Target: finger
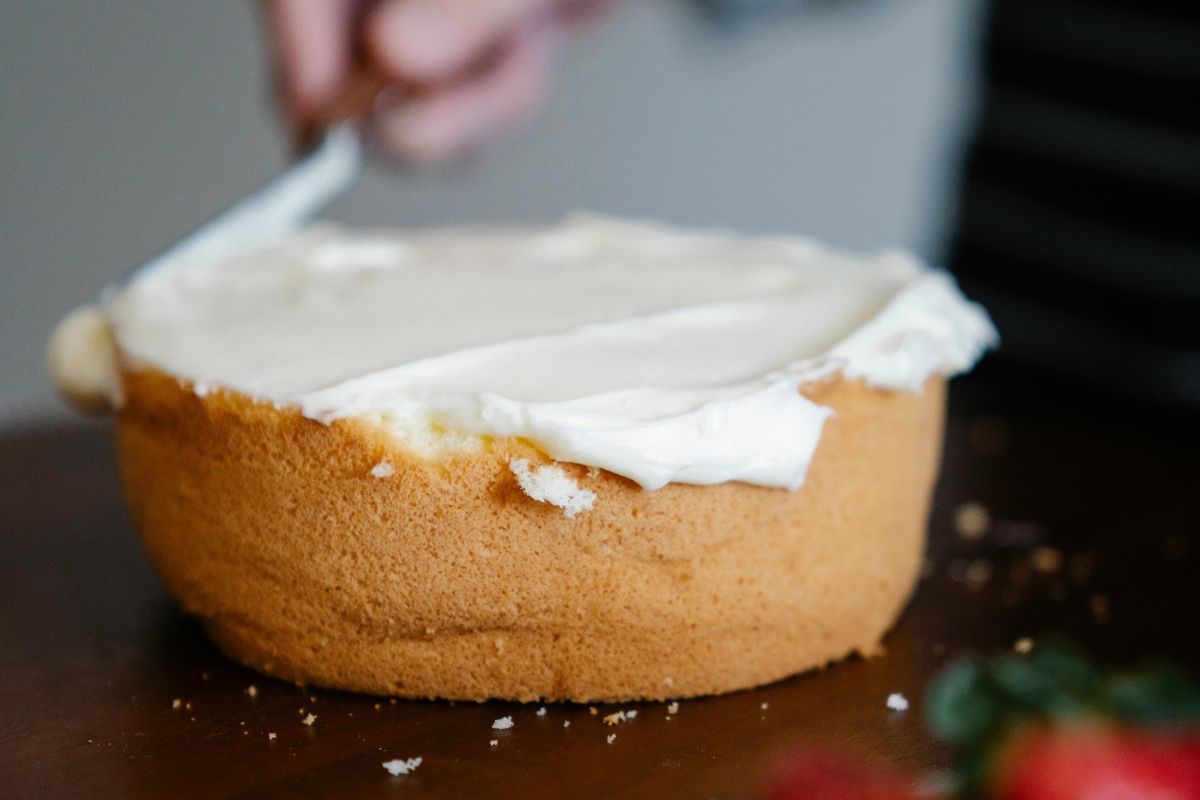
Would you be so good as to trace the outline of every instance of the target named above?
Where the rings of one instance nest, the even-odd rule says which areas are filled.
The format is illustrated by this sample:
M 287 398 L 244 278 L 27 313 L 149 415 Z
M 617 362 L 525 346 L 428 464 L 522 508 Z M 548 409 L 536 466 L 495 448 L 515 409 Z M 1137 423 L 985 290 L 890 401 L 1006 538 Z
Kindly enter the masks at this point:
M 529 19 L 550 11 L 561 0 L 386 0 L 366 21 L 365 37 L 368 51 L 381 68 L 398 80 L 422 82 L 440 80 L 455 76 L 466 70 L 492 46 Z
M 378 141 L 387 150 L 405 160 L 420 163 L 434 163 L 469 154 L 512 130 L 533 114 L 544 96 L 548 70 L 544 41 L 527 35 L 504 43 L 492 67 L 435 93 L 379 112 L 374 130 Z
M 564 32 L 573 34 L 596 25 L 612 15 L 620 4 L 621 0 L 561 0 L 552 10 L 552 21 Z
M 282 99 L 285 110 L 294 123 L 301 124 L 312 119 L 334 99 L 350 68 L 352 49 L 352 0 L 266 0 L 265 6 L 282 84 Z

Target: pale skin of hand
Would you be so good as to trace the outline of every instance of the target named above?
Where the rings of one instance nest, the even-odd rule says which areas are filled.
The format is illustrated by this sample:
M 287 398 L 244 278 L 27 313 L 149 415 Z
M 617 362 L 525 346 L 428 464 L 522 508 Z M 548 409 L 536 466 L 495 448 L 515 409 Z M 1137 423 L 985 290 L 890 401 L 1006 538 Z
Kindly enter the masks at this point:
M 613 0 L 293 0 L 264 0 L 265 19 L 278 70 L 281 102 L 287 122 L 297 135 L 320 127 L 345 95 L 348 84 L 365 71 L 389 86 L 361 110 L 373 141 L 395 157 L 414 163 L 437 163 L 470 154 L 517 128 L 542 106 L 554 52 L 566 36 L 591 20 Z

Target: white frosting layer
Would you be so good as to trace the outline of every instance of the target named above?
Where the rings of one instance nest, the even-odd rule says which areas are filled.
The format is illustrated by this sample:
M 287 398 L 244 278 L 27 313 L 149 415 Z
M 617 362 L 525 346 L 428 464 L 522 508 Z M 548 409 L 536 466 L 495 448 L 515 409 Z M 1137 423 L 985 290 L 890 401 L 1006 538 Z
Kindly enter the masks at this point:
M 997 337 L 984 311 L 964 299 L 949 277 L 892 252 L 862 260 L 801 240 L 689 232 L 582 217 L 546 230 L 457 230 L 409 234 L 348 232 L 320 226 L 227 259 L 166 261 L 139 273 L 105 302 L 122 354 L 194 382 L 200 393 L 220 386 L 300 410 L 321 422 L 370 413 L 405 437 L 432 427 L 465 434 L 524 437 L 555 459 L 604 468 L 652 489 L 673 481 L 706 484 L 732 480 L 793 489 L 801 485 L 829 411 L 801 396 L 798 385 L 836 370 L 880 388 L 917 391 L 928 376 L 966 371 Z

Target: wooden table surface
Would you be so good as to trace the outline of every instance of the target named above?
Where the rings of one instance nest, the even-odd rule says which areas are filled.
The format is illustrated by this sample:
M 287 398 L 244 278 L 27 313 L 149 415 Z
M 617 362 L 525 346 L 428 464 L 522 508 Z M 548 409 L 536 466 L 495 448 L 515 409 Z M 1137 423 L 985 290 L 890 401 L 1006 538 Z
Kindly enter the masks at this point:
M 1065 636 L 1102 661 L 1122 664 L 1165 654 L 1194 674 L 1200 669 L 1200 538 L 1196 538 L 1200 468 L 1191 445 L 1072 415 L 982 408 L 958 395 L 952 405 L 944 467 L 931 520 L 928 571 L 880 659 L 860 660 L 732 696 L 684 701 L 669 720 L 665 704 L 602 706 L 594 717 L 585 706 L 552 705 L 539 717 L 536 706 L 402 701 L 296 688 L 226 661 L 166 598 L 141 551 L 121 502 L 107 424 L 50 427 L 0 435 L 0 797 L 571 797 L 736 798 L 749 796 L 765 765 L 801 742 L 849 746 L 922 770 L 946 766 L 948 754 L 923 731 L 922 694 L 929 677 L 961 654 L 1009 648 L 1019 637 Z M 994 518 L 985 538 L 973 541 L 956 533 L 955 514 L 966 501 L 980 503 Z M 380 766 L 384 760 L 417 756 L 424 761 L 412 775 L 392 777 Z M 637 718 L 609 728 L 600 717 L 618 708 L 637 708 Z M 907 713 L 890 712 L 884 702 L 892 691 L 904 693 L 913 705 Z M 493 732 L 491 722 L 512 714 L 513 729 Z M 311 728 L 300 721 L 309 712 L 317 716 Z

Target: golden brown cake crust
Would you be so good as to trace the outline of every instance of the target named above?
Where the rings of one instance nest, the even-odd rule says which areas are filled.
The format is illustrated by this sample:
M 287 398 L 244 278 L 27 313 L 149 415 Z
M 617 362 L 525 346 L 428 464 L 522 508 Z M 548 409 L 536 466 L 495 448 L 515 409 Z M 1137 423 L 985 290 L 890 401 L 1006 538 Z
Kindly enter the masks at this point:
M 231 657 L 267 673 L 302 683 L 385 694 L 482 700 L 486 698 L 592 700 L 682 697 L 748 688 L 876 647 L 912 590 L 921 557 L 929 497 L 939 455 L 944 402 L 943 379 L 930 378 L 921 394 L 872 390 L 857 382 L 838 380 L 805 388 L 805 394 L 832 409 L 804 486 L 796 492 L 737 483 L 703 486 L 672 484 L 653 492 L 605 471 L 570 464 L 562 467 L 597 496 L 594 507 L 573 518 L 524 494 L 507 464 L 513 456 L 544 464 L 548 459 L 526 443 L 506 438 L 434 461 L 414 456 L 380 427 L 347 419 L 327 426 L 229 391 L 198 397 L 173 377 L 142 370 L 123 375 L 126 402 L 118 423 L 120 461 L 133 518 L 168 589 Z M 388 478 L 371 474 L 381 460 L 395 468 Z

